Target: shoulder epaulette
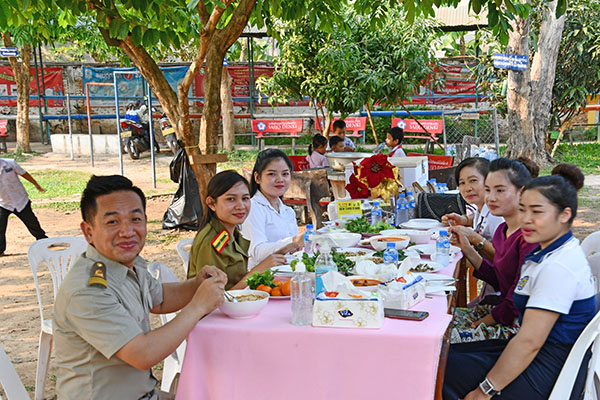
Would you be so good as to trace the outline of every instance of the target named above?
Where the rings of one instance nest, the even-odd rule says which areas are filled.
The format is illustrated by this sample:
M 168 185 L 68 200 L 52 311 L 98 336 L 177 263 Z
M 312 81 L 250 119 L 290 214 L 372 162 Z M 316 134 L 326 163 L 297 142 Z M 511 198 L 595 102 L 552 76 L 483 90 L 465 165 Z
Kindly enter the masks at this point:
M 93 263 L 91 270 L 91 275 L 88 283 L 91 288 L 93 286 L 101 288 L 107 288 L 106 271 L 106 267 L 104 263 L 100 262 Z
M 224 229 L 218 233 L 213 239 L 211 242 L 212 245 L 219 254 L 221 254 L 221 253 L 229 241 L 230 240 L 230 236 L 226 229 Z

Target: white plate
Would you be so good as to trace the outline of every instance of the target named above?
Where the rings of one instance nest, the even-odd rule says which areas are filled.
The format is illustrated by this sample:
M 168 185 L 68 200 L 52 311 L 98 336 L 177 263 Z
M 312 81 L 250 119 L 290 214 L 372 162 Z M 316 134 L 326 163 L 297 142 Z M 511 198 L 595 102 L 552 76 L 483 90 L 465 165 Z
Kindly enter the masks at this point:
M 292 297 L 290 296 L 269 296 L 269 299 L 272 300 L 278 300 L 289 299 Z
M 426 255 L 431 256 L 436 253 L 436 245 L 432 243 L 428 244 L 424 244 L 411 246 L 406 249 L 405 252 L 411 252 L 414 254 L 420 254 L 415 250 L 418 250 L 424 254 L 421 255 Z M 450 245 L 450 258 L 461 251 L 459 247 Z
M 428 272 L 435 272 L 439 271 L 444 268 L 446 268 L 441 264 L 433 261 L 427 260 L 422 260 L 417 264 L 424 264 L 432 268 L 433 268 L 433 270 Z M 420 273 L 418 272 L 412 272 L 415 273 Z
M 430 272 L 420 272 L 422 273 L 415 272 L 414 275 L 422 276 L 428 286 L 429 285 L 443 286 L 446 285 L 455 283 L 455 278 L 449 275 L 442 274 Z
M 445 296 L 450 292 L 454 291 L 457 289 L 453 286 L 439 286 L 435 285 L 437 286 L 427 286 L 426 289 L 426 294 L 428 295 Z
M 345 256 L 348 258 L 353 260 L 360 257 L 366 257 L 370 256 L 375 253 L 375 251 L 363 248 L 357 248 L 351 247 L 353 248 L 335 249 L 336 253 L 344 253 L 349 252 L 356 253 L 360 252 L 366 254 L 359 256 Z
M 438 221 L 434 219 L 412 219 L 400 225 L 403 228 L 410 229 L 427 230 L 442 227 L 444 226 Z
M 291 266 L 289 265 L 282 265 L 278 266 L 272 267 L 269 269 L 276 275 L 279 273 L 286 275 L 294 274 Z

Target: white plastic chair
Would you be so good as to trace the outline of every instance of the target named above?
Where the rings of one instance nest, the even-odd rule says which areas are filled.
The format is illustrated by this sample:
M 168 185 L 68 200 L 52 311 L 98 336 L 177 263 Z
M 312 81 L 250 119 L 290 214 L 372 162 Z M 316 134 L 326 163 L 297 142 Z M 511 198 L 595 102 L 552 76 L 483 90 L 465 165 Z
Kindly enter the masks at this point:
M 569 399 L 580 367 L 588 348 L 592 345 L 592 355 L 589 363 L 585 385 L 584 400 L 598 399 L 600 396 L 600 312 L 594 317 L 582 332 L 573 346 L 561 371 L 548 400 L 560 400 Z
M 4 389 L 8 400 L 29 400 L 30 398 L 22 382 L 14 368 L 9 358 L 0 344 L 0 383 Z
M 582 241 L 581 246 L 587 258 L 595 253 L 597 254 L 600 253 L 600 230 L 589 235 Z
M 600 252 L 588 257 L 588 262 L 590 266 L 592 273 L 593 274 L 596 286 L 596 293 L 600 292 Z
M 184 340 L 173 353 L 164 360 L 162 380 L 161 383 L 161 390 L 175 394 L 177 381 L 176 379 L 180 374 L 186 347 L 186 340 Z M 161 283 L 179 282 L 174 273 L 166 266 L 158 262 L 153 262 L 148 265 L 148 271 Z M 176 315 L 176 313 L 171 313 L 167 314 L 161 314 L 160 317 L 162 325 L 164 325 L 173 319 Z
M 177 244 L 177 251 L 179 255 L 182 260 L 186 278 L 188 273 L 191 248 L 194 239 L 190 238 L 180 240 Z
M 87 243 L 85 239 L 81 237 L 57 237 L 38 240 L 29 247 L 28 256 L 36 289 L 39 306 L 41 321 L 41 329 L 39 341 L 38 361 L 36 375 L 35 396 L 35 400 L 41 400 L 43 399 L 48 367 L 53 340 L 52 333 L 52 319 L 44 319 L 42 299 L 38 282 L 38 268 L 41 263 L 45 263 L 50 271 L 53 284 L 53 299 L 55 299 L 59 287 L 64 277 L 75 261 L 87 248 Z

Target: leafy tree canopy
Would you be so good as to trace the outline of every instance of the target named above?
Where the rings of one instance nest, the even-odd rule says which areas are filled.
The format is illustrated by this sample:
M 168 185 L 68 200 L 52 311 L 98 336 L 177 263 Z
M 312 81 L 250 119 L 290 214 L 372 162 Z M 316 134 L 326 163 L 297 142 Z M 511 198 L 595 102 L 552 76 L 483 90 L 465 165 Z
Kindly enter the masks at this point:
M 416 19 L 413 24 L 406 24 L 406 14 L 398 9 L 389 11 L 383 16 L 388 22 L 376 31 L 370 28 L 372 19 L 368 16 L 357 15 L 353 9 L 346 9 L 344 15 L 345 28 L 329 32 L 314 27 L 307 18 L 280 26 L 278 34 L 281 38 L 281 55 L 275 59 L 276 72 L 271 79 L 263 77 L 258 82 L 262 92 L 271 96 L 269 100 L 272 104 L 285 102 L 289 99 L 300 99 L 306 96 L 325 106 L 329 112 L 353 113 L 366 104 L 371 105 L 375 103 L 390 104 L 415 94 L 421 85 L 434 71 L 434 53 L 431 44 L 435 36 L 434 24 L 431 20 L 422 18 Z

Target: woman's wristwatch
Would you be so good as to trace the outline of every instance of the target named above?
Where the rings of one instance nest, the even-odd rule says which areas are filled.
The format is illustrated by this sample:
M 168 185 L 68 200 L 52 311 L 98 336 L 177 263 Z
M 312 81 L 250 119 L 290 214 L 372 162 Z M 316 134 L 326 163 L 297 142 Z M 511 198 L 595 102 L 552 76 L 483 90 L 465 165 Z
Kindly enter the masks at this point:
M 492 397 L 501 393 L 501 391 L 496 390 L 493 385 L 486 376 L 485 378 L 479 385 L 479 387 L 484 394 L 487 395 L 492 396 Z

